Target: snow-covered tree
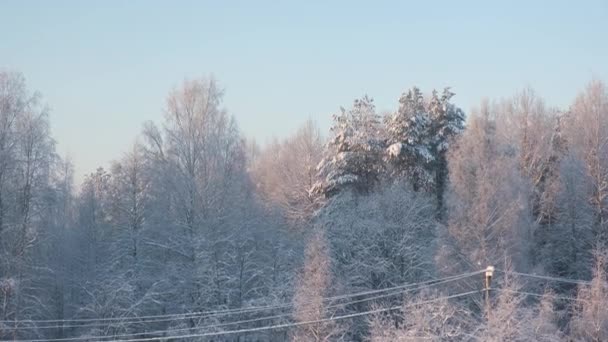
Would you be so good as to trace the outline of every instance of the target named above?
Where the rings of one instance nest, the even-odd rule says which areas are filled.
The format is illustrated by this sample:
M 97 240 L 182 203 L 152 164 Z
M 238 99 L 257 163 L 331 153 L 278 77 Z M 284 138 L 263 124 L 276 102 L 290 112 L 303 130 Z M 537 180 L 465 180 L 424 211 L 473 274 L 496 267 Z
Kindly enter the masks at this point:
M 608 98 L 601 82 L 592 82 L 582 94 L 578 97 L 568 113 L 560 116 L 551 147 L 553 152 L 548 162 L 558 164 L 557 180 L 547 189 L 553 192 L 553 196 L 547 196 L 542 200 L 545 222 L 551 224 L 542 235 L 538 234 L 538 240 L 545 244 L 544 248 L 547 252 L 541 256 L 545 264 L 554 272 L 563 276 L 580 279 L 588 277 L 592 270 L 592 257 L 591 252 L 597 242 L 606 243 L 604 235 L 606 229 L 606 209 L 608 205 L 608 157 L 608 127 L 605 123 L 608 119 Z
M 147 244 L 153 236 L 149 222 L 149 207 L 152 200 L 151 189 L 151 180 L 149 160 L 145 158 L 143 146 L 137 143 L 122 158 L 112 163 L 109 187 L 109 201 L 111 240 L 110 257 L 112 261 L 107 271 L 112 277 L 119 278 L 122 284 L 123 293 L 129 292 L 131 297 L 128 309 L 129 315 L 135 315 L 140 313 L 157 309 L 156 303 L 160 295 L 155 287 L 157 280 L 155 270 L 156 256 Z
M 569 139 L 572 143 L 572 149 L 585 164 L 586 172 L 592 187 L 589 191 L 588 199 L 595 211 L 595 221 L 593 225 L 594 236 L 604 243 L 608 244 L 608 92 L 604 84 L 598 81 L 593 81 L 588 86 L 584 93 L 580 94 L 571 108 L 568 125 Z
M 172 301 L 179 306 L 169 310 L 190 310 L 202 300 L 211 302 L 217 305 L 226 303 L 227 294 L 221 285 L 226 273 L 226 242 L 234 231 L 226 227 L 236 199 L 240 194 L 245 163 L 241 138 L 233 118 L 221 106 L 223 93 L 214 78 L 186 81 L 182 85 L 168 95 L 163 132 L 152 124 L 146 125 L 144 133 L 147 142 L 146 153 L 161 172 L 152 178 L 168 192 L 157 199 L 168 202 L 157 204 L 165 206 L 170 231 L 166 227 L 156 226 L 160 231 L 155 239 L 147 244 L 166 250 L 173 268 L 165 269 L 177 272 L 165 278 L 179 277 L 183 274 L 190 275 L 180 280 L 180 285 L 167 290 L 181 298 Z M 220 289 L 212 296 L 201 296 L 210 288 Z M 212 260 L 200 260 L 208 255 L 214 255 Z M 207 278 L 210 274 L 214 274 L 213 279 Z
M 463 306 L 445 299 L 446 295 L 435 291 L 425 291 L 421 293 L 404 299 L 403 310 L 395 316 L 382 314 L 373 317 L 370 324 L 370 341 L 375 342 L 404 341 L 416 341 L 420 340 L 441 341 L 445 340 L 456 341 L 464 341 L 468 340 L 467 333 L 473 326 L 470 312 Z
M 401 96 L 399 109 L 381 124 L 373 101 L 367 95 L 336 115 L 329 142 L 323 151 L 321 134 L 311 120 L 289 137 L 261 148 L 243 137 L 233 117 L 222 107 L 223 92 L 213 78 L 185 81 L 168 95 L 163 122 L 144 125 L 143 140 L 105 169 L 100 168 L 85 177 L 78 190 L 73 186 L 74 167 L 56 155 L 47 110 L 38 94 L 29 92 L 22 74 L 0 71 L 0 340 L 117 339 L 126 332 L 131 337 L 179 338 L 155 333 L 230 331 L 285 323 L 315 321 L 369 310 L 402 307 L 373 317 L 358 317 L 281 329 L 210 338 L 205 341 L 342 341 L 405 341 L 419 339 L 466 341 L 603 341 L 608 339 L 608 288 L 605 272 L 608 212 L 608 96 L 603 83 L 594 80 L 565 113 L 549 107 L 529 89 L 494 105 L 484 104 L 463 129 L 464 113 L 452 103 L 453 95 L 448 88 L 425 99 L 415 87 Z M 481 287 L 480 277 L 467 277 L 445 284 L 429 284 L 434 290 L 374 297 L 359 295 L 332 302 L 328 296 L 394 287 L 500 264 L 511 259 L 515 270 L 581 280 L 574 299 L 575 284 L 554 278 L 519 281 L 506 266 L 496 273 L 487 305 L 482 295 L 471 293 L 462 298 L 445 298 Z M 248 312 L 183 316 L 177 314 L 272 305 Z M 132 322 L 147 316 L 172 315 L 167 319 Z M 294 310 L 284 310 L 291 301 Z
M 49 293 L 44 284 L 53 278 L 47 268 L 38 266 L 39 264 L 46 265 L 45 255 L 42 242 L 48 237 L 46 229 L 53 220 L 47 216 L 50 203 L 48 195 L 51 188 L 51 177 L 55 160 L 55 143 L 50 134 L 50 125 L 47 108 L 42 104 L 40 94 L 28 92 L 24 77 L 19 73 L 0 71 L 0 280 L 3 289 L 0 293 L 0 300 L 3 304 L 0 310 L 0 320 L 12 320 L 16 322 L 45 318 L 50 304 Z M 38 336 L 35 329 L 6 330 L 0 328 L 0 338 L 20 339 Z
M 434 176 L 431 170 L 431 163 L 435 161 L 435 157 L 432 153 L 432 142 L 430 134 L 431 122 L 422 93 L 416 86 L 401 95 L 399 101 L 400 105 L 398 111 L 386 118 L 387 148 L 386 152 L 389 165 L 389 172 L 393 177 L 409 179 L 415 191 L 432 188 L 434 181 Z
M 421 193 L 415 193 L 402 183 L 395 183 L 379 189 L 373 193 L 363 196 L 346 191 L 332 197 L 318 213 L 315 223 L 325 228 L 328 241 L 331 247 L 334 275 L 341 286 L 343 292 L 354 292 L 384 288 L 429 279 L 435 272 L 433 263 L 436 222 L 434 216 L 432 201 Z M 355 319 L 349 336 L 357 338 L 366 334 L 366 319 Z M 346 312 L 358 312 L 370 309 L 369 302 L 345 306 Z M 388 299 L 387 304 L 398 305 L 397 296 Z
M 475 269 L 483 265 L 497 264 L 507 256 L 512 259 L 516 268 L 524 267 L 529 260 L 529 244 L 535 227 L 528 208 L 528 187 L 518 170 L 515 155 L 511 146 L 501 141 L 497 135 L 496 121 L 489 105 L 483 104 L 479 113 L 472 116 L 466 131 L 458 141 L 458 146 L 449 154 L 450 190 L 448 197 L 448 206 L 449 214 L 448 231 L 451 242 L 443 241 L 456 249 L 454 256 L 462 262 L 465 269 Z M 455 259 L 451 258 L 445 262 L 450 265 L 455 265 Z
M 328 238 L 331 244 L 336 273 L 342 284 L 352 291 L 381 288 L 419 280 L 429 276 L 433 273 L 432 261 L 436 223 L 433 217 L 433 207 L 431 201 L 424 196 L 420 196 L 401 184 L 394 184 L 362 198 L 349 193 L 341 194 L 332 198 L 318 214 L 316 222 L 326 227 Z
M 123 217 L 115 208 L 119 204 L 115 191 L 115 180 L 112 174 L 99 167 L 95 172 L 86 177 L 80 192 L 77 223 L 79 232 L 74 238 L 74 244 L 83 246 L 78 253 L 72 254 L 73 282 L 71 316 L 92 319 L 97 318 L 106 319 L 138 314 L 135 280 L 129 267 L 125 263 L 124 254 L 131 256 L 131 242 L 128 229 L 119 225 Z M 112 321 L 105 325 L 69 329 L 72 334 L 80 336 L 113 336 L 120 333 L 132 332 L 131 328 L 119 321 Z
M 282 141 L 273 142 L 264 148 L 257 157 L 252 168 L 252 172 L 257 191 L 268 205 L 277 207 L 287 220 L 296 226 L 304 224 L 312 215 L 316 207 L 315 197 L 308 191 L 318 182 L 316 166 L 322 158 L 323 148 L 323 140 L 318 127 L 313 121 L 309 120 L 297 130 L 295 134 Z
M 47 260 L 49 269 L 49 277 L 44 280 L 45 287 L 48 291 L 49 309 L 53 312 L 50 316 L 59 319 L 64 319 L 68 318 L 72 308 L 69 307 L 70 301 L 70 292 L 73 287 L 71 281 L 73 277 L 72 269 L 67 266 L 74 250 L 65 247 L 72 238 L 72 231 L 75 227 L 75 212 L 74 167 L 69 158 L 57 161 L 56 167 L 52 176 L 52 186 L 48 199 L 48 205 L 46 210 L 47 224 L 43 240 L 46 242 L 43 247 L 39 249 L 40 260 Z M 65 329 L 60 327 L 54 331 L 48 331 L 45 336 L 60 338 L 65 337 Z
M 213 78 L 193 81 L 187 81 L 169 95 L 162 129 L 153 124 L 147 124 L 144 129 L 145 144 L 144 151 L 148 181 L 147 199 L 144 212 L 145 234 L 140 240 L 148 265 L 146 272 L 155 274 L 147 281 L 146 293 L 152 293 L 158 305 L 150 307 L 160 313 L 171 313 L 263 305 L 263 300 L 282 302 L 290 298 L 294 260 L 300 255 L 292 250 L 298 243 L 285 239 L 286 229 L 280 226 L 285 223 L 274 212 L 264 210 L 247 168 L 255 163 L 248 160 L 245 143 L 234 120 L 221 106 L 222 93 Z M 211 320 L 204 317 L 165 324 L 164 328 L 194 328 L 200 325 L 232 319 L 228 316 Z
M 569 153 L 561 159 L 558 171 L 559 177 L 554 185 L 556 193 L 554 201 L 553 216 L 550 230 L 538 235 L 538 244 L 540 251 L 538 258 L 547 272 L 565 277 L 576 279 L 587 279 L 591 273 L 593 260 L 591 252 L 594 246 L 593 224 L 595 219 L 595 214 L 593 206 L 588 200 L 588 196 L 591 185 L 589 180 L 586 176 L 586 169 L 583 161 L 578 158 L 573 153 Z
M 557 325 L 557 316 L 551 293 L 545 293 L 538 304 L 527 303 L 525 296 L 522 292 L 522 286 L 519 279 L 508 272 L 496 287 L 495 295 L 491 299 L 490 306 L 484 314 L 478 318 L 474 334 L 475 340 L 479 340 L 495 342 L 512 341 L 535 341 L 556 342 L 562 340 L 562 334 Z
M 348 110 L 341 108 L 340 114 L 334 115 L 334 124 L 331 130 L 331 136 L 324 153 L 323 158 L 317 167 L 321 180 L 310 189 L 313 194 L 321 194 L 326 197 L 330 197 L 344 189 L 352 189 L 360 193 L 366 193 L 373 189 L 379 181 L 383 166 L 382 159 L 382 153 L 383 143 L 380 136 L 381 129 L 378 115 L 376 113 L 373 99 L 366 96 L 355 100 L 352 108 Z
M 593 273 L 593 278 L 590 285 L 580 285 L 574 306 L 573 316 L 570 323 L 571 337 L 576 341 L 604 341 L 608 339 L 608 312 L 606 309 L 608 305 L 608 278 L 606 275 L 606 263 L 608 260 L 605 250 L 598 250 L 596 253 L 595 265 Z
M 440 97 L 436 90 L 433 91 L 428 106 L 428 110 L 430 121 L 431 152 L 433 156 L 434 188 L 437 204 L 437 211 L 440 218 L 443 214 L 443 199 L 446 186 L 448 179 L 448 172 L 447 153 L 456 137 L 461 134 L 464 128 L 464 124 L 465 116 L 464 112 L 450 101 L 455 94 L 451 92 L 449 88 L 445 88 Z
M 528 323 L 525 334 L 532 340 L 546 342 L 556 342 L 563 341 L 565 338 L 564 334 L 559 326 L 559 320 L 562 315 L 558 310 L 552 292 L 545 292 L 536 306 L 531 308 L 531 319 L 528 320 Z
M 560 214 L 559 201 L 560 191 L 564 186 L 565 177 L 562 178 L 561 172 L 564 171 L 563 165 L 568 162 L 568 150 L 567 141 L 562 132 L 562 115 L 559 115 L 554 118 L 555 121 L 552 133 L 550 133 L 549 147 L 543 162 L 540 174 L 536 179 L 534 190 L 534 196 L 532 200 L 533 215 L 538 223 L 538 228 L 535 234 L 537 248 L 536 249 L 537 253 L 547 249 L 547 245 L 552 239 L 552 235 L 557 231 L 556 227 L 560 224 L 559 218 Z M 535 256 L 535 258 L 541 258 L 541 256 Z
M 323 297 L 328 297 L 332 288 L 332 265 L 330 254 L 324 233 L 319 229 L 314 232 L 307 245 L 303 269 L 298 281 L 294 298 L 294 317 L 297 322 L 307 322 L 323 320 L 331 317 L 333 311 L 327 307 L 332 303 L 327 303 Z M 292 336 L 292 341 L 315 342 L 340 341 L 344 334 L 346 327 L 342 322 L 326 322 L 302 325 L 294 330 Z

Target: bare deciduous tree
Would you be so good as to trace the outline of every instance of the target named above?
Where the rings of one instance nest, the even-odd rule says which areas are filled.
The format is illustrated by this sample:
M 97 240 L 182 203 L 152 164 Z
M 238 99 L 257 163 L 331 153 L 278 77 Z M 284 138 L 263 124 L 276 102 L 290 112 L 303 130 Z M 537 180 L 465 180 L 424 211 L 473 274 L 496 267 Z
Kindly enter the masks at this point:
M 594 235 L 604 243 L 608 243 L 608 93 L 603 83 L 598 81 L 593 81 L 588 86 L 585 92 L 579 95 L 571 109 L 568 131 L 573 149 L 581 159 L 585 161 L 586 170 L 592 186 L 589 195 L 589 200 L 595 210 L 595 221 L 593 227 Z
M 450 189 L 448 196 L 449 219 L 448 230 L 451 241 L 455 242 L 455 256 L 459 256 L 466 269 L 473 269 L 498 263 L 508 256 L 513 259 L 517 267 L 523 267 L 528 260 L 529 245 L 534 227 L 528 208 L 528 188 L 526 182 L 520 176 L 512 146 L 500 140 L 497 134 L 497 124 L 492 107 L 487 103 L 482 105 L 480 113 L 472 115 L 468 128 L 459 140 L 458 145 L 449 155 Z
M 317 230 L 313 235 L 309 241 L 305 253 L 305 257 L 303 269 L 299 279 L 294 297 L 294 317 L 297 322 L 308 322 L 322 320 L 331 317 L 330 311 L 327 307 L 328 303 L 324 302 L 324 297 L 329 293 L 332 280 L 330 255 L 323 231 Z M 339 340 L 344 333 L 345 327 L 335 322 L 330 321 L 326 322 L 310 324 L 299 327 L 293 332 L 292 341 L 313 342 L 322 342 Z
M 384 315 L 377 315 L 372 318 L 370 326 L 370 341 L 375 342 L 412 341 L 467 341 L 467 332 L 473 328 L 471 314 L 462 306 L 445 299 L 445 295 L 437 292 L 424 291 L 419 294 L 406 299 L 402 311 L 396 317 Z
M 296 225 L 300 225 L 306 222 L 312 215 L 316 207 L 315 198 L 308 192 L 318 180 L 316 166 L 321 159 L 323 150 L 323 139 L 318 127 L 312 120 L 308 120 L 295 134 L 280 142 L 275 142 L 266 147 L 258 157 L 253 168 L 253 175 L 258 191 L 269 204 L 280 208 L 282 214 L 291 222 Z
M 595 257 L 595 266 L 593 274 L 593 278 L 590 285 L 580 285 L 577 296 L 577 300 L 574 305 L 574 313 L 570 323 L 573 338 L 577 341 L 604 341 L 608 339 L 608 312 L 606 309 L 608 306 L 608 279 L 606 275 L 606 262 L 608 262 L 607 254 L 605 250 L 597 250 Z

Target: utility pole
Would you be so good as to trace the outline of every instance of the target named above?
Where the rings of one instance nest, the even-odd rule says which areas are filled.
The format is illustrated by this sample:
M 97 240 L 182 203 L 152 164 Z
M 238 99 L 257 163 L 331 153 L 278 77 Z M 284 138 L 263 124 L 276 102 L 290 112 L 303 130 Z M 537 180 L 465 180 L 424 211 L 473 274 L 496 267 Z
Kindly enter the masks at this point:
M 490 292 L 492 277 L 493 277 L 494 267 L 489 265 L 486 269 L 485 274 L 484 288 L 485 292 L 485 304 L 486 318 L 489 319 L 490 317 L 491 311 L 490 296 Z

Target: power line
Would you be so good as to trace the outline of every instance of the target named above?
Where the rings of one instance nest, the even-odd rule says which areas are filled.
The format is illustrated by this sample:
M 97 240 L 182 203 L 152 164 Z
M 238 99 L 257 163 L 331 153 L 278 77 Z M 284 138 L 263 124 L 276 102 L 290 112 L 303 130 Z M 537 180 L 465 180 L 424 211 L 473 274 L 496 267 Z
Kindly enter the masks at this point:
M 115 340 L 112 342 L 135 342 L 156 341 L 175 338 L 191 338 L 217 336 L 255 332 L 291 328 L 295 327 L 322 323 L 364 316 L 379 313 L 393 311 L 407 308 L 419 305 L 426 304 L 438 301 L 462 297 L 481 292 L 478 290 L 436 298 L 430 300 L 418 302 L 410 305 L 405 305 L 379 309 L 339 316 L 323 319 L 301 322 L 283 324 L 254 328 L 205 333 L 181 335 L 174 335 L 158 337 L 142 338 L 119 340 Z M 26 340 L 14 341 L 12 342 L 26 342 Z M 171 330 L 164 331 L 168 333 L 174 332 Z M 10 342 L 8 341 L 0 341 L 3 342 Z
M 498 269 L 495 270 L 506 274 L 512 274 L 521 276 L 526 277 L 539 279 L 544 280 L 554 281 L 574 284 L 583 285 L 589 285 L 592 283 L 589 281 L 581 280 L 558 277 L 546 276 L 531 274 L 512 271 L 506 271 Z
M 164 319 L 146 320 L 132 322 L 128 319 L 116 323 L 121 325 L 128 324 L 141 324 L 157 322 L 165 322 L 208 317 L 224 316 L 229 315 L 243 313 L 253 313 L 257 311 L 265 311 L 275 309 L 288 308 L 292 306 L 292 302 L 286 304 L 236 309 L 213 311 L 207 311 L 200 314 L 176 314 Z M 332 300 L 336 300 L 365 295 L 385 292 L 399 289 L 403 289 L 418 285 L 433 283 L 441 283 L 458 280 L 465 278 L 478 273 L 479 272 L 472 272 L 459 275 L 425 281 L 424 282 L 412 283 L 383 289 L 364 291 L 355 293 L 323 298 L 324 301 Z M 33 327 L 12 327 L 12 329 L 20 330 L 31 329 L 49 329 L 87 327 L 96 327 L 109 325 L 113 323 L 105 323 L 97 322 L 99 323 L 63 325 L 53 325 Z M 29 323 L 38 321 L 26 321 Z M 12 323 L 15 321 L 8 321 L 7 322 Z M 69 322 L 69 320 L 64 321 Z
M 572 297 L 556 295 L 552 294 L 541 294 L 522 291 L 508 289 L 494 288 L 490 289 L 492 290 L 520 294 L 528 296 L 538 297 L 541 298 L 545 296 L 548 296 L 549 298 L 566 300 L 571 301 L 585 301 L 585 300 Z
M 335 308 L 374 300 L 384 298 L 391 297 L 397 295 L 429 288 L 429 287 L 465 278 L 464 276 L 463 278 L 449 279 L 429 284 L 422 285 L 416 288 L 399 289 L 398 291 L 366 298 L 351 301 L 344 303 L 336 303 L 328 306 L 327 308 Z M 184 328 L 172 329 L 171 332 L 186 331 L 216 328 L 241 324 L 247 323 L 251 323 L 273 319 L 282 318 L 291 316 L 291 313 L 276 315 L 238 321 L 215 324 L 204 326 L 200 326 L 189 328 Z M 137 336 L 147 334 L 160 334 L 165 332 L 168 330 L 156 330 L 158 331 L 153 331 L 115 335 L 111 336 L 87 336 L 86 339 L 101 339 Z M 72 337 L 68 338 L 49 339 L 28 340 L 31 342 L 54 341 L 78 341 L 83 339 L 83 337 Z
M 480 292 L 478 290 L 433 299 L 416 303 L 411 305 L 401 306 L 397 306 L 356 313 L 324 319 L 293 323 L 270 326 L 256 328 L 235 330 L 200 334 L 194 334 L 177 336 L 159 337 L 142 339 L 117 340 L 113 342 L 133 342 L 156 341 L 168 338 L 187 338 L 196 337 L 217 336 L 235 334 L 261 331 L 282 329 L 308 325 L 312 324 L 325 323 L 332 321 L 340 320 L 364 316 L 379 313 L 393 311 L 406 308 L 438 301 L 443 300 L 457 298 L 466 296 Z
M 260 331 L 286 328 L 350 318 L 409 307 L 410 306 L 400 306 L 345 315 L 323 320 L 275 325 L 256 328 L 234 330 L 222 332 L 159 337 L 141 339 L 128 339 L 120 342 L 151 341 L 168 338 L 180 338 L 213 336 Z M 482 272 L 478 271 L 454 276 L 382 289 L 366 291 L 324 298 L 323 301 L 336 300 L 390 291 L 400 289 L 405 289 L 418 285 L 428 285 L 408 290 L 413 291 L 447 282 L 463 279 Z M 53 341 L 75 341 L 96 338 L 102 339 L 160 333 L 173 333 L 184 330 L 211 329 L 220 327 L 260 321 L 284 317 L 290 314 L 279 315 L 199 327 L 184 329 L 174 329 L 140 333 L 109 336 L 94 336 L 65 339 L 57 339 Z M 227 314 L 250 313 L 272 309 L 291 307 L 292 304 L 275 305 L 227 310 L 207 311 L 195 313 L 149 316 L 144 316 L 140 318 L 171 317 L 175 320 L 194 318 L 185 316 L 200 314 L 209 316 Z M 576 284 L 589 285 L 590 282 L 581 280 L 558 277 L 544 276 L 511 271 L 496 270 L 508 274 L 513 274 L 525 277 Z M 378 296 L 356 300 L 344 303 L 331 305 L 330 307 L 343 306 L 396 295 L 407 291 L 399 291 Z M 492 288 L 495 290 L 521 294 L 526 296 L 543 297 L 544 295 L 536 293 L 506 289 Z M 581 299 L 562 296 L 549 295 L 553 298 L 577 301 Z M 472 294 L 479 291 L 472 291 L 465 293 L 437 299 L 451 298 Z M 46 320 L 50 322 L 62 322 L 71 320 Z M 124 319 L 140 319 L 138 316 Z M 98 321 L 95 319 L 86 319 L 83 321 Z M 57 328 L 64 328 L 67 326 L 53 326 Z M 423 304 L 432 301 L 421 302 L 416 304 Z M 28 322 L 47 322 L 41 320 Z M 78 325 L 75 327 L 83 327 L 87 325 Z M 133 323 L 147 323 L 151 321 Z M 15 321 L 2 321 L 12 323 Z
M 116 317 L 95 319 L 37 320 L 22 321 L 17 323 L 55 323 L 55 325 L 47 325 L 30 327 L 26 326 L 14 326 L 15 321 L 10 320 L 0 321 L 3 323 L 14 323 L 8 329 L 16 330 L 37 329 L 46 329 L 77 328 L 107 326 L 114 323 L 111 321 L 117 321 L 116 324 L 124 325 L 127 324 L 140 324 L 160 322 L 166 322 L 191 319 L 199 318 L 216 317 L 245 313 L 254 313 L 260 311 L 288 308 L 294 305 L 291 303 L 274 305 L 211 311 L 202 311 L 189 313 L 160 315 L 154 315 L 124 318 Z M 424 281 L 416 283 L 411 283 L 382 289 L 363 291 L 355 293 L 341 295 L 323 298 L 323 301 L 329 301 L 380 293 L 423 285 L 427 284 L 431 285 L 463 279 L 484 272 L 482 271 L 476 271 L 458 275 Z M 95 322 L 97 323 L 72 324 L 75 322 Z M 71 323 L 64 325 L 57 325 L 64 322 Z
M 110 321 L 117 320 L 123 322 L 131 320 L 135 320 L 139 321 L 147 319 L 181 317 L 189 316 L 210 315 L 226 313 L 239 313 L 251 311 L 256 311 L 266 309 L 273 309 L 287 307 L 292 305 L 289 303 L 288 303 L 274 305 L 220 310 L 210 311 L 202 311 L 186 313 L 155 315 L 142 316 L 120 317 L 93 318 L 71 319 L 41 320 L 30 320 L 26 322 L 42 323 L 83 322 L 91 322 Z M 350 297 L 384 292 L 396 289 L 403 288 L 455 278 L 466 277 L 481 273 L 483 271 L 478 271 L 437 279 L 433 279 L 416 283 L 410 283 L 393 287 L 381 289 L 364 291 L 356 293 L 340 295 L 331 297 L 324 298 L 323 300 L 337 300 Z M 3 323 L 13 323 L 13 320 L 0 320 Z

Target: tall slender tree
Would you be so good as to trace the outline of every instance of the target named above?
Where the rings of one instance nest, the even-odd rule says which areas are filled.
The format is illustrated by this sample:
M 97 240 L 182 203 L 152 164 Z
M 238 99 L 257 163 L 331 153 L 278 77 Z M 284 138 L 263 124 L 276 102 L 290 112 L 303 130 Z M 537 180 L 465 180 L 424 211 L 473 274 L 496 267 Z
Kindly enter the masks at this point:
M 465 115 L 463 111 L 452 103 L 450 101 L 455 94 L 451 92 L 449 88 L 445 88 L 440 96 L 436 90 L 433 90 L 431 98 L 428 105 L 428 109 L 430 120 L 430 126 L 431 152 L 434 157 L 433 167 L 434 177 L 434 191 L 436 199 L 438 217 L 442 219 L 444 208 L 444 195 L 448 178 L 448 169 L 447 154 L 456 137 L 461 134 L 464 129 L 464 125 Z

